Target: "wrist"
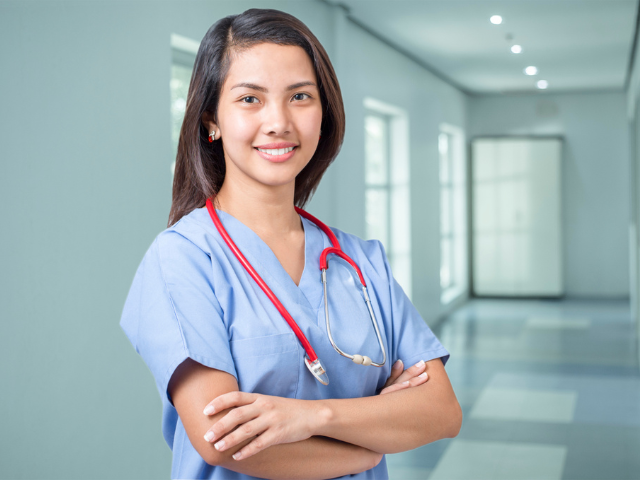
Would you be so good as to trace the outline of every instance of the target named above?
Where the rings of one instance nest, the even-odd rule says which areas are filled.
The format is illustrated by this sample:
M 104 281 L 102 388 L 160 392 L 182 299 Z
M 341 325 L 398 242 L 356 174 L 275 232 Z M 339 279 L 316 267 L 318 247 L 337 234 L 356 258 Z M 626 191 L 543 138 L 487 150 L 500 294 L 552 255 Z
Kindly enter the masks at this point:
M 314 400 L 313 405 L 314 411 L 312 417 L 314 420 L 312 427 L 312 435 L 328 436 L 326 434 L 333 417 L 333 412 L 330 406 L 330 403 L 325 400 Z

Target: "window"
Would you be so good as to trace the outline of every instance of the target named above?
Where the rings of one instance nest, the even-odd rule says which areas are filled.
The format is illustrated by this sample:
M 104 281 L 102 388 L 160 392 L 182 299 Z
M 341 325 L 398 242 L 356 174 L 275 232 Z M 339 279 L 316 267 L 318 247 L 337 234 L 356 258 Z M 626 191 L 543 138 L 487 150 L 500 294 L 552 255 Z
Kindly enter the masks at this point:
M 466 203 L 466 170 L 464 133 L 460 128 L 442 123 L 438 140 L 440 188 L 441 192 L 440 199 L 441 260 L 440 267 L 441 304 L 449 303 L 468 289 L 467 231 L 466 224 L 467 220 Z
M 405 111 L 371 98 L 365 98 L 365 195 L 366 239 L 379 239 L 384 245 L 394 276 L 409 298 L 411 298 L 411 255 L 410 226 L 408 117 Z
M 181 128 L 184 117 L 188 90 L 191 78 L 196 55 L 199 47 L 199 43 L 193 40 L 172 33 L 171 38 L 171 51 L 172 55 L 170 87 L 171 101 L 170 107 L 171 117 L 171 138 L 173 158 L 174 160 L 171 166 L 172 176 L 175 168 L 175 160 L 177 153 L 177 146 Z

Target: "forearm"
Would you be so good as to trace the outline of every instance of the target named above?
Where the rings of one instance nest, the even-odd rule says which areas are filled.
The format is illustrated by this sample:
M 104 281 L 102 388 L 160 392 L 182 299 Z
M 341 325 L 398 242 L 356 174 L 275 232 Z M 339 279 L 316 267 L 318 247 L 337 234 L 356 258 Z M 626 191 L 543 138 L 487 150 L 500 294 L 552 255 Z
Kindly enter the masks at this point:
M 384 395 L 347 399 L 330 399 L 318 401 L 322 412 L 319 416 L 322 420 L 316 431 L 317 434 L 341 440 L 379 453 L 395 453 L 409 450 L 443 438 L 449 438 L 457 435 L 462 421 L 462 412 L 448 380 L 438 382 L 438 375 L 442 379 L 446 378 L 446 374 L 440 375 L 442 364 L 432 364 L 429 373 L 429 381 L 419 386 Z
M 225 452 L 223 458 L 216 464 L 230 470 L 253 476 L 272 479 L 324 479 L 359 473 L 374 467 L 379 462 L 380 456 L 364 448 L 330 438 L 313 436 L 304 441 L 275 445 L 245 459 L 234 460 L 231 455 L 249 443 L 254 437 Z

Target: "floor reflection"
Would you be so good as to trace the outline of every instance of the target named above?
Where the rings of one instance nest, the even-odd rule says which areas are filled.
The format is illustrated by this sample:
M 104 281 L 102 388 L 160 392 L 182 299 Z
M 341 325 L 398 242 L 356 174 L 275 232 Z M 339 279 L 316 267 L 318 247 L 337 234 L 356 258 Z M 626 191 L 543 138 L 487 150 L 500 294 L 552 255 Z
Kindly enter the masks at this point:
M 640 479 L 640 374 L 637 363 L 635 331 L 630 316 L 629 303 L 624 301 L 594 301 L 493 300 L 475 299 L 454 312 L 434 331 L 452 355 L 446 368 L 464 412 L 463 428 L 457 438 L 438 441 L 410 452 L 387 456 L 390 478 L 395 480 L 518 479 L 554 480 L 559 479 Z

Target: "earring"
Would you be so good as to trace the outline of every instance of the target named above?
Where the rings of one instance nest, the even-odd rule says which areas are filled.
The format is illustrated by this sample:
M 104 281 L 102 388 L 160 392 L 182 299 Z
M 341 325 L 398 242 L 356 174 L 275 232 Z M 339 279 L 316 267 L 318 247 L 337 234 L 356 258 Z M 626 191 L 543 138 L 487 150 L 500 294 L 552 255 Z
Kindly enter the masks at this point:
M 210 134 L 209 137 L 209 143 L 211 143 L 215 140 L 215 136 L 216 132 L 214 129 Z

